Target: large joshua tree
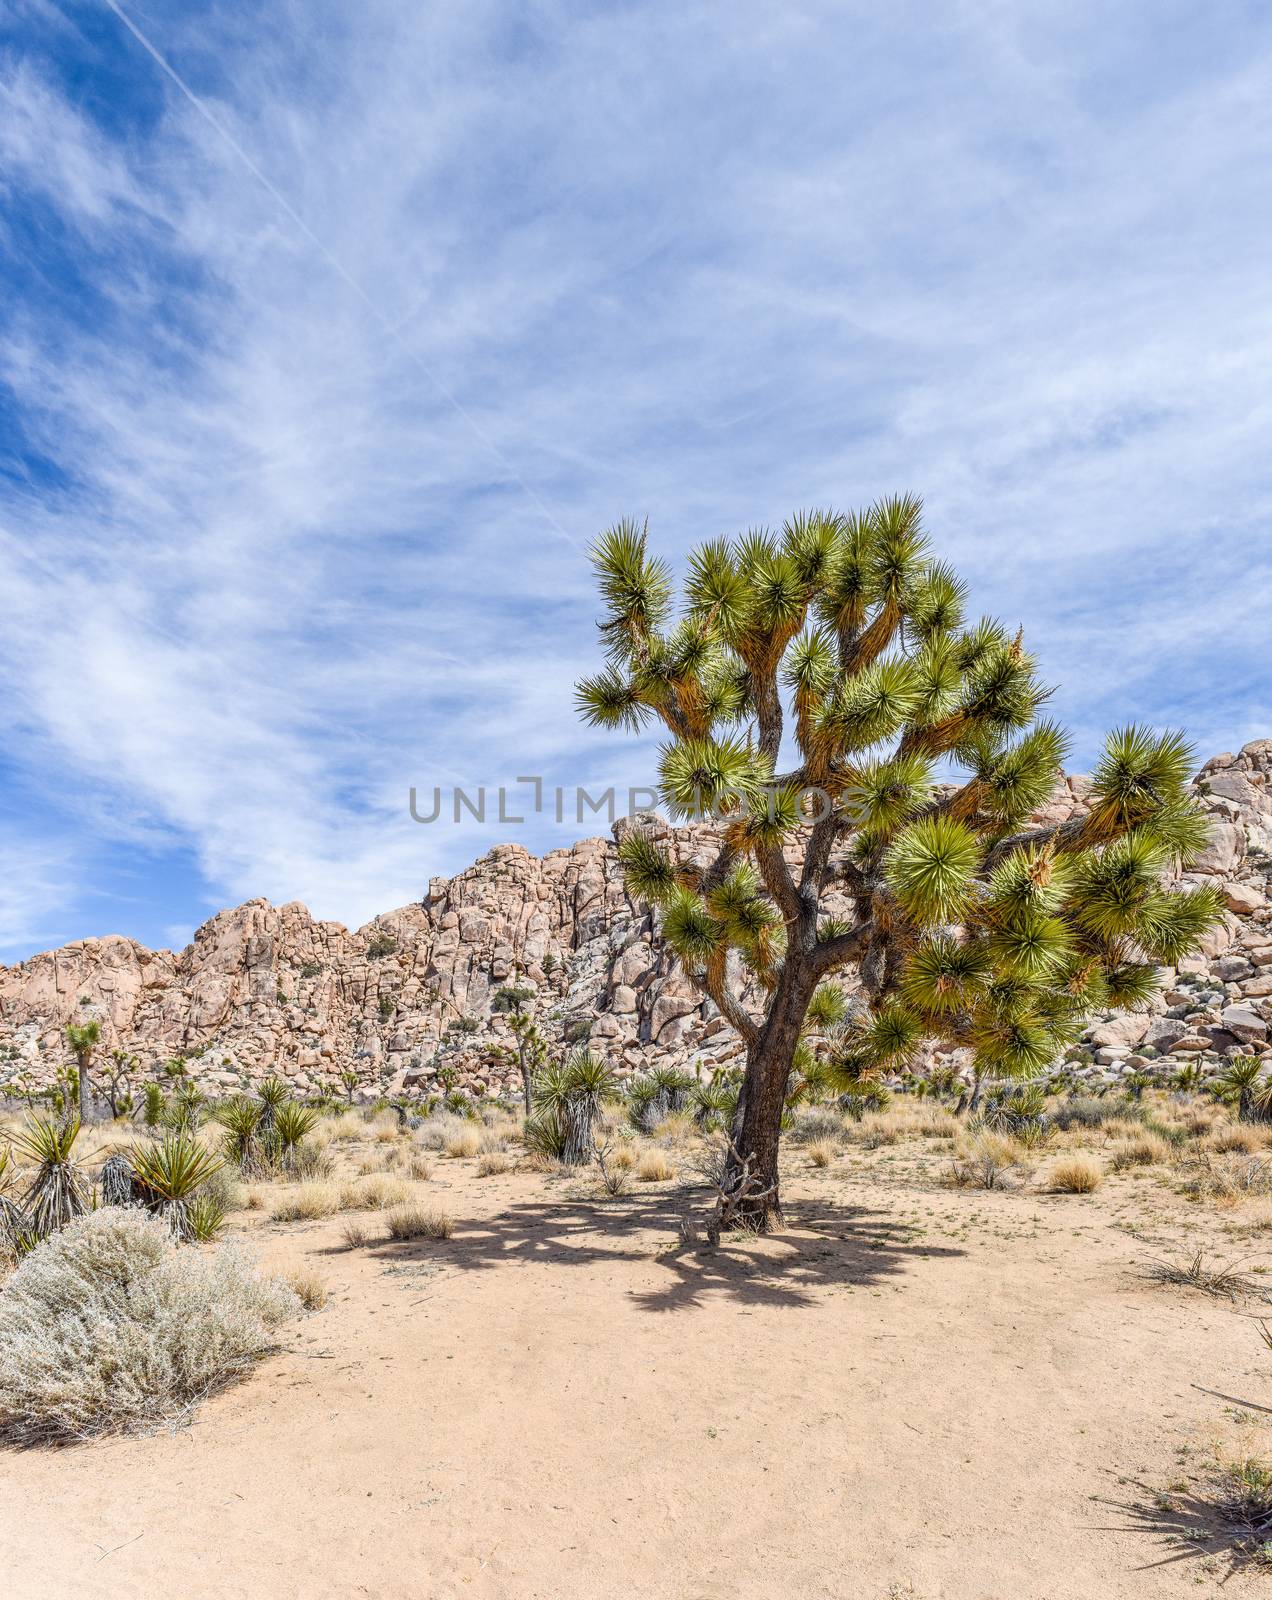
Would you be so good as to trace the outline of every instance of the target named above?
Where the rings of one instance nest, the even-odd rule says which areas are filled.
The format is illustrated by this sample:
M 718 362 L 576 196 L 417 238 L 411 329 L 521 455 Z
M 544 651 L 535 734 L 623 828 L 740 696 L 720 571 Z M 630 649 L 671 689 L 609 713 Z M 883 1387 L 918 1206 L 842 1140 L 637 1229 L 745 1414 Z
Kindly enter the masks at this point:
M 1210 889 L 1171 890 L 1166 880 L 1205 846 L 1206 824 L 1185 791 L 1192 756 L 1182 737 L 1131 727 L 1109 736 L 1085 813 L 1054 826 L 1028 827 L 1028 818 L 1053 792 L 1067 747 L 1062 729 L 1038 715 L 1048 696 L 1020 639 L 990 619 L 966 622 L 964 584 L 930 552 L 916 498 L 887 499 L 861 514 L 802 513 L 782 529 L 709 542 L 691 554 L 680 615 L 674 615 L 671 569 L 648 552 L 645 530 L 626 520 L 603 535 L 592 551 L 605 606 L 606 669 L 578 686 L 581 714 L 594 725 L 633 731 L 661 722 L 660 791 L 673 816 L 719 818 L 719 846 L 704 866 L 680 862 L 641 827 L 628 830 L 619 848 L 629 890 L 660 907 L 663 938 L 745 1044 L 746 1070 L 732 1133 L 731 1183 L 748 1187 L 739 1212 L 763 1228 L 780 1208 L 777 1160 L 784 1098 L 810 1011 L 823 1011 L 826 988 L 855 970 L 858 982 L 837 1055 L 838 1074 L 850 1081 L 902 1068 L 928 1040 L 968 1049 L 977 1075 L 1033 1076 L 1078 1036 L 1091 1009 L 1145 1003 L 1158 981 L 1158 963 L 1176 963 L 1222 913 Z M 830 893 L 852 908 L 849 916 L 826 913 Z

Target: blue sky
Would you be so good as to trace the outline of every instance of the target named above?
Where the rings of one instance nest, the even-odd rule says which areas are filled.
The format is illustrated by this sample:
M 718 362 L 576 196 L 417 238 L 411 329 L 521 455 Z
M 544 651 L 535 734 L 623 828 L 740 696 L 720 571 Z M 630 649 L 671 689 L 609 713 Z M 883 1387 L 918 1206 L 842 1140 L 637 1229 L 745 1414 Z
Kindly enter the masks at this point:
M 106 931 L 178 946 L 215 909 L 260 894 L 354 924 L 407 901 L 508 835 L 538 849 L 575 838 L 578 825 L 418 827 L 407 816 L 407 789 L 543 775 L 563 784 L 644 781 L 653 749 L 577 726 L 571 687 L 596 654 L 586 543 L 620 514 L 647 515 L 657 548 L 677 559 L 696 541 L 820 503 L 849 507 L 904 488 L 924 495 L 933 538 L 971 579 L 974 608 L 1023 623 L 1085 764 L 1108 725 L 1133 718 L 1187 728 L 1203 756 L 1272 732 L 1268 629 L 1272 560 L 1272 12 L 1260 4 L 644 4 L 326 3 L 123 8 L 204 108 L 204 116 L 105 1 L 0 0 L 0 717 L 0 960 Z

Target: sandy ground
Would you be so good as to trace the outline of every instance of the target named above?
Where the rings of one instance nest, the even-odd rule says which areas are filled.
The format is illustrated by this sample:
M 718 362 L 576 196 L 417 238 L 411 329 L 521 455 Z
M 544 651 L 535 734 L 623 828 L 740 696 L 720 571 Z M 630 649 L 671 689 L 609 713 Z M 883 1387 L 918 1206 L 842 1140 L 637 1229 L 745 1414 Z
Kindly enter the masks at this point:
M 1216 1593 L 1229 1565 L 1213 1553 L 1183 1557 L 1153 1497 L 1219 1443 L 1237 1449 L 1262 1426 L 1233 1401 L 1272 1402 L 1272 1364 L 1249 1307 L 1144 1282 L 1142 1263 L 1193 1238 L 1238 1253 L 1217 1215 L 1186 1203 L 1150 1174 L 1115 1176 L 1093 1197 L 945 1189 L 937 1156 L 890 1148 L 843 1157 L 823 1173 L 791 1151 L 787 1229 L 773 1239 L 682 1249 L 679 1218 L 704 1199 L 667 1183 L 602 1203 L 577 1182 L 524 1171 L 478 1179 L 473 1162 L 438 1160 L 427 1186 L 458 1224 L 450 1242 L 343 1248 L 340 1221 L 279 1225 L 242 1217 L 267 1264 L 317 1262 L 332 1295 L 247 1382 L 206 1404 L 183 1432 L 52 1451 L 0 1451 L 0 1588 L 7 1597 L 152 1597 L 535 1597 L 588 1600 L 613 1592 L 673 1600 L 835 1596 L 864 1600 L 1075 1600 Z M 1240 1595 L 1271 1580 L 1239 1572 L 1224 1589 Z

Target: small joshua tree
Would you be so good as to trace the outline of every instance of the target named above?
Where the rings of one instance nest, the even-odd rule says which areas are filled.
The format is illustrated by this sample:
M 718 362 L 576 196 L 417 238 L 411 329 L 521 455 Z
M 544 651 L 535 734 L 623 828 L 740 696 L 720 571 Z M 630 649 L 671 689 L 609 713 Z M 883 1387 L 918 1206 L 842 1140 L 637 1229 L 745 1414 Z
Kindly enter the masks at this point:
M 67 1043 L 75 1057 L 78 1082 L 78 1109 L 79 1121 L 84 1124 L 88 1119 L 90 1100 L 90 1069 L 93 1052 L 100 1039 L 100 1024 L 96 1019 L 83 1024 L 68 1024 L 66 1028 Z
M 970 1050 L 975 1072 L 1008 1078 L 1041 1072 L 1079 1033 L 1093 1007 L 1142 1003 L 1155 988 L 1157 963 L 1176 963 L 1222 913 L 1213 890 L 1170 891 L 1163 880 L 1204 848 L 1207 823 L 1185 793 L 1192 755 L 1181 737 L 1132 727 L 1111 735 L 1094 775 L 1089 810 L 1060 825 L 1028 827 L 1028 818 L 1053 792 L 1067 747 L 1061 729 L 1038 715 L 1048 696 L 1020 639 L 989 619 L 966 625 L 963 584 L 928 548 L 915 498 L 889 499 L 858 515 L 800 514 L 781 530 L 712 541 L 691 555 L 682 616 L 673 618 L 671 569 L 648 553 L 645 530 L 624 521 L 600 538 L 593 553 L 604 603 L 605 670 L 579 685 L 580 712 L 592 725 L 635 731 L 661 721 L 660 791 L 674 817 L 716 817 L 719 847 L 703 866 L 679 862 L 640 826 L 627 831 L 619 850 L 630 892 L 659 906 L 664 939 L 746 1045 L 746 1066 L 724 1186 L 748 1183 L 736 1215 L 759 1229 L 779 1210 L 778 1145 L 787 1084 L 820 986 L 855 972 L 860 993 L 836 1040 L 837 1068 L 849 1084 L 906 1068 L 927 1039 Z M 830 892 L 843 896 L 847 915 L 827 913 Z
M 103 1068 L 107 1084 L 106 1091 L 112 1118 L 116 1118 L 131 1106 L 130 1078 L 139 1065 L 139 1058 L 118 1047 L 110 1050 L 109 1063 Z
M 542 1071 L 547 1061 L 547 1046 L 531 1009 L 534 991 L 525 987 L 501 988 L 495 996 L 495 1009 L 505 1011 L 515 1042 L 515 1055 L 522 1083 L 525 1114 L 529 1116 L 532 1112 L 532 1086 L 535 1075 Z M 501 997 L 508 997 L 501 1006 Z

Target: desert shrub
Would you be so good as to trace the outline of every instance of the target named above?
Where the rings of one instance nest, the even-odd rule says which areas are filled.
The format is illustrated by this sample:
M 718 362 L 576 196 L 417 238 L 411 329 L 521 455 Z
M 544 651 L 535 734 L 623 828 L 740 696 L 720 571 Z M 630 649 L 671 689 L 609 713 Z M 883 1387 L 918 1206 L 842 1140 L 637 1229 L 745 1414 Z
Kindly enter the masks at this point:
M 1145 1267 L 1145 1276 L 1152 1281 L 1170 1285 L 1194 1288 L 1213 1297 L 1235 1301 L 1248 1294 L 1267 1300 L 1268 1292 L 1257 1285 L 1252 1277 L 1240 1271 L 1237 1263 L 1226 1263 L 1209 1259 L 1199 1249 L 1193 1256 L 1174 1261 L 1152 1261 Z
M 643 1182 L 666 1182 L 675 1176 L 675 1170 L 665 1153 L 660 1150 L 648 1150 L 640 1157 L 636 1167 L 636 1177 Z
M 411 1137 L 424 1149 L 442 1153 L 448 1141 L 462 1133 L 471 1131 L 467 1121 L 443 1110 L 426 1118 Z
M 346 1248 L 355 1249 L 365 1246 L 368 1241 L 369 1235 L 365 1224 L 360 1218 L 350 1218 L 343 1223 L 341 1235 Z
M 796 1114 L 789 1135 L 790 1142 L 797 1144 L 807 1144 L 842 1141 L 844 1134 L 843 1113 L 822 1106 L 799 1110 Z
M 806 1146 L 806 1152 L 812 1165 L 817 1168 L 827 1168 L 837 1155 L 838 1145 L 831 1139 L 814 1140 Z
M 1172 1153 L 1172 1148 L 1168 1141 L 1156 1134 L 1147 1132 L 1115 1144 L 1111 1150 L 1110 1163 L 1114 1171 L 1118 1171 L 1138 1166 L 1151 1165 L 1168 1161 Z
M 1100 1127 L 1105 1123 L 1115 1118 L 1127 1116 L 1131 1109 L 1124 1105 L 1083 1095 L 1069 1100 L 1057 1108 L 1052 1119 L 1056 1127 L 1063 1132 L 1074 1128 L 1091 1129 Z
M 139 1210 L 102 1209 L 71 1223 L 29 1252 L 0 1295 L 0 1412 L 11 1435 L 34 1441 L 146 1428 L 182 1418 L 207 1395 L 237 1377 L 274 1345 L 274 1331 L 300 1308 L 288 1286 L 254 1274 L 245 1258 L 229 1245 L 207 1253 L 176 1248 L 165 1225 Z
M 902 1140 L 902 1130 L 894 1123 L 877 1116 L 862 1120 L 859 1132 L 860 1141 L 866 1149 L 874 1149 L 897 1144 Z
M 269 1214 L 272 1221 L 318 1220 L 332 1215 L 340 1208 L 344 1193 L 325 1183 L 303 1183 L 294 1189 L 278 1196 L 274 1201 Z
M 407 1171 L 411 1179 L 419 1181 L 425 1181 L 431 1177 L 432 1171 L 430 1163 L 422 1156 L 413 1156 L 409 1162 Z
M 370 959 L 378 960 L 397 952 L 397 938 L 390 934 L 382 932 L 375 935 L 368 941 L 367 954 Z
M 511 1164 L 506 1156 L 502 1152 L 495 1151 L 482 1154 L 478 1161 L 476 1170 L 478 1177 L 485 1177 L 505 1173 L 510 1170 Z
M 1020 1164 L 1020 1148 L 1008 1138 L 986 1132 L 972 1138 L 951 1165 L 950 1180 L 956 1187 L 974 1187 L 990 1190 L 1000 1187 L 1004 1177 Z
M 451 1218 L 440 1210 L 416 1204 L 400 1206 L 388 1213 L 386 1220 L 390 1238 L 401 1241 L 423 1238 L 434 1240 L 449 1239 L 455 1230 Z
M 1103 1180 L 1103 1170 L 1099 1162 L 1087 1156 L 1076 1154 L 1059 1159 L 1049 1172 L 1048 1187 L 1054 1193 L 1089 1194 L 1099 1188 Z
M 338 1195 L 340 1210 L 375 1210 L 399 1204 L 407 1198 L 410 1192 L 407 1185 L 400 1180 L 381 1174 L 374 1174 L 342 1186 Z

